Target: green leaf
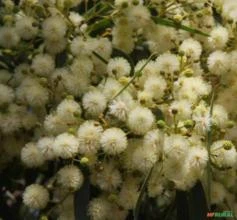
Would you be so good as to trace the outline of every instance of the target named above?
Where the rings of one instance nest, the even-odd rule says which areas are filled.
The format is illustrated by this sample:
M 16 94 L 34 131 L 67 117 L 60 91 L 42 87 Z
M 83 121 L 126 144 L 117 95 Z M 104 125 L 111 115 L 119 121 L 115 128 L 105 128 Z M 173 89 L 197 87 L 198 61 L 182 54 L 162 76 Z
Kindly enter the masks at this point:
M 104 19 L 99 20 L 101 21 L 96 21 L 95 23 L 90 26 L 89 27 L 87 32 L 91 35 L 94 36 L 98 34 L 99 32 L 103 31 L 107 28 L 111 27 L 113 24 L 112 20 L 108 18 L 104 18 Z
M 157 16 L 153 16 L 152 18 L 155 23 L 158 24 L 165 26 L 172 27 L 177 29 L 181 29 L 185 31 L 189 32 L 193 34 L 197 34 L 208 37 L 210 35 L 208 34 L 203 32 L 197 29 L 192 28 L 178 23 L 172 20 L 167 19 L 158 17 Z

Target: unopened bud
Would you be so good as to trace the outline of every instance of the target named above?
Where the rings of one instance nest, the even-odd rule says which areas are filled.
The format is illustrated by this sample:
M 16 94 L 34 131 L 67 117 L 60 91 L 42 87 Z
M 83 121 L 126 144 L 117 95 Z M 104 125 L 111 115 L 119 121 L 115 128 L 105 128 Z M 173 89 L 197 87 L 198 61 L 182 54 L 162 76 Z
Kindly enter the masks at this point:
M 80 159 L 80 163 L 83 164 L 88 164 L 89 160 L 87 157 L 83 157 Z
M 158 128 L 162 129 L 165 128 L 166 124 L 165 121 L 161 120 L 160 120 L 156 122 L 158 123 L 157 124 Z
M 195 124 L 193 120 L 186 120 L 184 123 L 184 127 L 187 128 L 192 128 L 194 125 Z

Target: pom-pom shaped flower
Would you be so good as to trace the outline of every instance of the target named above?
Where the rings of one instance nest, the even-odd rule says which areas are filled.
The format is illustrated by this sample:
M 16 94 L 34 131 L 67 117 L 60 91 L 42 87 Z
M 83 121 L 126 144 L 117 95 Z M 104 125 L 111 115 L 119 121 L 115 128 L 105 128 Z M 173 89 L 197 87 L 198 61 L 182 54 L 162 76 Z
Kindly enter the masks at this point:
M 102 114 L 106 107 L 107 102 L 105 97 L 100 91 L 94 90 L 95 91 L 90 91 L 83 96 L 82 104 L 84 109 L 85 109 L 87 113 L 93 117 L 97 117 L 101 114 Z
M 81 173 L 80 169 L 73 165 L 68 165 L 70 166 L 66 166 L 60 169 L 57 174 L 57 181 L 60 186 L 64 189 L 71 191 L 75 191 L 79 189 L 82 186 L 84 179 L 82 172 Z
M 80 126 L 77 133 L 79 142 L 79 152 L 83 154 L 87 154 L 96 153 L 97 151 L 100 147 L 100 140 L 103 129 L 99 123 L 100 122 L 94 121 L 86 121 Z
M 107 67 L 107 71 L 110 77 L 111 76 L 116 76 L 114 77 L 119 78 L 123 76 L 128 76 L 131 70 L 131 67 L 128 61 L 125 59 L 121 57 L 117 57 L 110 60 Z
M 49 200 L 49 194 L 47 190 L 42 186 L 37 184 L 33 184 L 29 186 L 25 189 L 25 190 L 23 194 L 23 201 L 25 205 L 33 209 L 44 209 L 46 206 Z
M 127 146 L 127 139 L 126 135 L 123 130 L 122 130 L 118 128 L 110 128 L 106 130 L 102 133 L 101 140 L 100 139 L 101 146 L 103 150 L 106 154 L 113 155 L 119 154 L 125 150 Z
M 139 135 L 143 135 L 151 129 L 153 125 L 155 119 L 150 109 L 143 107 L 138 106 L 131 111 L 129 113 L 127 121 L 128 126 L 132 132 Z
M 78 149 L 79 145 L 78 141 L 76 137 L 68 133 L 65 133 L 58 135 L 55 139 L 53 146 L 54 151 L 57 156 L 62 158 L 65 159 L 71 158 L 77 154 L 78 153 Z
M 41 151 L 37 147 L 35 143 L 31 142 L 31 143 L 26 144 L 23 148 L 21 152 L 21 159 L 24 164 L 28 167 L 37 167 L 42 166 L 45 160 L 43 155 Z

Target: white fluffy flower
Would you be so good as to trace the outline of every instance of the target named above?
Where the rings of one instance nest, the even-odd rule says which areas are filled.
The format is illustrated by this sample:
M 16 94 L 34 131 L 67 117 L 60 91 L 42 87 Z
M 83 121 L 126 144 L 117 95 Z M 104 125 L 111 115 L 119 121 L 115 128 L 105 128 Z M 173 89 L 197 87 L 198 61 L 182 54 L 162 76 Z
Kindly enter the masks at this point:
M 209 42 L 210 46 L 216 49 L 223 49 L 228 41 L 229 37 L 229 35 L 228 31 L 225 27 L 219 26 L 215 28 L 211 31 L 210 36 L 208 39 L 208 44 Z
M 202 47 L 200 43 L 198 41 L 191 38 L 184 40 L 180 46 L 179 49 L 179 51 L 184 52 L 184 53 L 187 57 L 192 59 L 194 61 L 199 60 L 200 56 L 202 52 Z
M 37 148 L 35 143 L 32 142 L 27 144 L 22 148 L 21 155 L 21 159 L 24 164 L 28 167 L 38 167 L 42 165 L 43 165 L 45 160 L 43 155 L 39 149 L 40 148 Z
M 107 71 L 110 77 L 111 76 L 116 76 L 114 77 L 119 78 L 123 76 L 128 76 L 130 74 L 131 68 L 131 67 L 128 61 L 125 59 L 121 57 L 115 57 L 117 58 L 110 59 L 108 64 L 107 67 Z
M 56 111 L 57 115 L 61 118 L 66 122 L 69 124 L 73 124 L 77 121 L 81 114 L 81 108 L 79 104 L 76 101 L 68 99 L 64 99 L 58 106 Z
M 213 120 L 212 123 L 215 123 L 218 127 L 223 128 L 225 127 L 228 121 L 228 114 L 225 108 L 221 105 L 216 104 L 213 108 L 212 119 Z
M 110 77 L 108 78 L 107 79 L 105 83 L 102 82 L 99 86 L 100 89 L 107 99 L 110 99 L 116 95 L 122 88 L 121 84 L 116 80 Z
M 151 15 L 149 11 L 146 6 L 141 5 L 137 5 L 137 6 L 130 7 L 129 10 L 128 15 L 128 19 L 129 19 L 131 23 L 134 27 L 135 28 L 145 27 L 145 25 L 147 25 L 150 20 Z
M 74 38 L 72 42 L 71 41 L 70 49 L 73 55 L 77 55 L 75 56 L 81 55 L 85 56 L 86 55 L 90 55 L 96 46 L 96 42 L 95 40 L 90 38 L 88 39 L 84 39 L 84 38 L 79 36 L 79 37 Z
M 157 129 L 153 129 L 155 130 L 148 131 L 145 135 L 143 139 L 144 148 L 145 147 L 152 147 L 154 149 L 158 156 L 160 156 L 161 153 L 163 149 L 163 141 L 164 137 L 163 139 L 164 134 Z
M 154 116 L 149 108 L 141 107 L 139 106 L 135 108 L 129 113 L 127 122 L 128 126 L 133 133 L 140 135 L 142 135 L 149 131 L 152 127 L 155 120 Z
M 0 106 L 2 105 L 9 104 L 13 101 L 15 96 L 14 93 L 13 89 L 10 87 L 3 84 L 0 84 Z
M 79 168 L 73 165 L 68 165 L 70 166 L 65 166 L 58 171 L 57 176 L 57 181 L 60 186 L 65 189 L 71 191 L 75 191 L 79 189 L 82 186 L 84 179 L 83 175 Z
M 145 82 L 144 87 L 144 91 L 149 93 L 155 100 L 159 100 L 164 96 L 165 90 L 167 86 L 167 84 L 164 78 L 160 76 L 156 76 L 152 77 L 151 75 Z
M 194 103 L 204 96 L 208 96 L 211 91 L 211 85 L 207 82 L 204 81 L 202 77 L 197 76 L 197 77 L 182 77 L 176 82 L 174 90 L 175 91 L 174 95 L 180 100 L 182 99 L 186 99 L 192 103 Z
M 29 40 L 36 36 L 38 29 L 34 24 L 35 21 L 34 18 L 28 16 L 24 16 L 17 20 L 15 26 L 16 24 L 16 30 L 20 37 L 25 40 Z
M 43 138 L 39 139 L 36 145 L 42 153 L 44 158 L 47 160 L 51 160 L 55 158 L 56 155 L 55 154 L 53 146 L 54 140 L 54 138 L 52 137 L 41 137 Z
M 157 157 L 156 151 L 154 148 L 145 146 L 147 147 L 141 146 L 143 147 L 138 147 L 134 152 L 132 157 L 132 161 L 135 169 L 145 173 L 149 171 L 153 166 L 156 162 L 158 158 Z
M 232 143 L 231 141 L 221 140 L 213 143 L 211 147 L 211 158 L 213 163 L 222 168 L 222 167 L 226 168 L 227 167 L 234 167 L 236 166 L 237 158 L 237 153 L 235 147 Z
M 89 215 L 92 220 L 104 220 L 106 219 L 108 214 L 110 211 L 111 204 L 106 200 L 103 198 L 94 198 L 94 199 L 90 201 L 89 205 L 88 210 Z
M 55 55 L 61 52 L 66 48 L 67 42 L 65 38 L 56 36 L 53 36 L 53 34 L 48 36 L 52 36 L 52 38 L 47 38 L 45 41 L 45 47 L 46 51 L 50 54 Z
M 177 110 L 176 118 L 179 120 L 185 120 L 190 119 L 192 112 L 192 105 L 189 101 L 185 100 L 181 100 L 183 99 L 179 100 L 178 100 L 171 103 L 170 108 L 170 112 L 172 112 L 172 110 Z
M 44 209 L 49 201 L 49 194 L 47 190 L 42 186 L 37 184 L 34 184 L 27 186 L 23 194 L 23 203 L 27 206 L 34 209 Z
M 0 27 L 0 46 L 4 47 L 5 48 L 11 48 L 15 47 L 19 43 L 20 39 L 18 34 L 17 33 L 15 28 L 11 27 L 10 27 L 2 26 L 4 27 Z
M 218 50 L 210 54 L 207 61 L 207 65 L 209 70 L 212 74 L 218 75 L 222 75 L 226 74 L 230 67 L 230 59 L 229 54 L 228 54 L 225 52 Z
M 174 160 L 182 160 L 187 157 L 186 156 L 188 152 L 189 148 L 189 144 L 187 138 L 186 138 L 183 136 L 177 134 L 173 134 L 169 136 L 167 136 L 165 137 L 164 144 L 164 152 L 166 156 L 166 157 L 171 158 Z
M 101 114 L 102 114 L 106 107 L 107 102 L 105 97 L 100 91 L 94 90 L 95 91 L 90 91 L 83 96 L 82 103 L 83 107 L 86 111 L 87 113 L 93 117 L 97 117 Z
M 132 177 L 128 177 L 123 183 L 123 184 L 118 196 L 118 201 L 119 205 L 128 210 L 131 209 L 135 208 L 137 200 L 138 200 L 139 194 L 139 183 L 137 179 Z
M 187 158 L 187 159 L 185 162 L 188 167 L 190 167 L 187 169 L 190 169 L 190 173 L 193 175 L 195 175 L 198 177 L 200 177 L 202 174 L 207 164 L 208 158 L 208 153 L 206 149 L 204 148 L 196 147 L 192 147 L 189 151 Z
M 62 17 L 58 16 L 53 16 L 44 20 L 44 21 L 42 25 L 42 29 L 43 35 L 47 40 L 53 40 L 61 38 L 65 35 L 67 30 L 67 26 L 66 23 Z
M 104 152 L 110 155 L 114 155 L 119 154 L 125 150 L 127 146 L 127 139 L 126 135 L 123 130 L 122 130 L 119 128 L 110 128 L 106 130 L 102 133 L 101 140 L 100 139 L 101 146 Z
M 72 135 L 67 133 L 63 133 L 63 134 L 58 135 L 55 139 L 53 146 L 55 152 L 57 156 L 62 158 L 65 159 L 71 158 L 74 156 L 78 153 L 78 149 L 79 145 L 78 141 L 76 137 Z
M 31 66 L 35 73 L 40 76 L 44 77 L 48 77 L 50 73 L 52 73 L 54 69 L 55 65 L 54 61 L 52 57 L 53 56 L 51 56 L 47 54 L 39 54 L 34 57 L 32 62 L 32 66 Z
M 161 55 L 156 59 L 157 67 L 160 71 L 168 74 L 168 73 L 172 74 L 180 69 L 180 64 L 177 56 L 168 52 Z
M 91 177 L 92 183 L 93 183 L 98 186 L 99 186 L 99 188 L 105 191 L 113 191 L 117 189 L 121 184 L 122 183 L 122 179 L 121 175 L 119 171 L 114 165 L 112 162 L 108 162 L 110 163 L 102 163 L 101 166 L 102 170 L 98 172 L 99 171 L 95 170 Z
M 97 151 L 100 147 L 100 140 L 103 129 L 99 123 L 95 121 L 85 121 L 79 128 L 77 133 L 79 142 L 79 152 L 85 154 L 96 153 Z
M 121 100 L 113 100 L 111 104 L 109 106 L 110 114 L 113 115 L 122 121 L 125 121 L 127 116 L 128 111 L 128 107 L 127 107 L 126 103 Z

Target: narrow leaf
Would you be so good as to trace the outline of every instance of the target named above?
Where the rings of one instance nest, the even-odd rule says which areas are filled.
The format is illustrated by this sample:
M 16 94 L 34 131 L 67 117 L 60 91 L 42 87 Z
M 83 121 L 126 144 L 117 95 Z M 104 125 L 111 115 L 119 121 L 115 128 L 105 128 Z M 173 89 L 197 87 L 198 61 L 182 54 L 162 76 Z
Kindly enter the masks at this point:
M 181 29 L 185 31 L 189 32 L 193 34 L 197 34 L 208 37 L 210 35 L 208 34 L 203 32 L 197 29 L 192 28 L 181 24 L 177 23 L 174 21 L 168 19 L 162 18 L 155 16 L 156 17 L 152 17 L 154 22 L 157 24 L 159 24 L 165 26 L 172 27 L 177 29 Z
M 92 35 L 96 35 L 98 32 L 103 31 L 107 28 L 111 27 L 113 23 L 111 19 L 105 18 L 101 20 L 96 22 L 90 26 L 89 25 L 88 32 L 88 33 Z

